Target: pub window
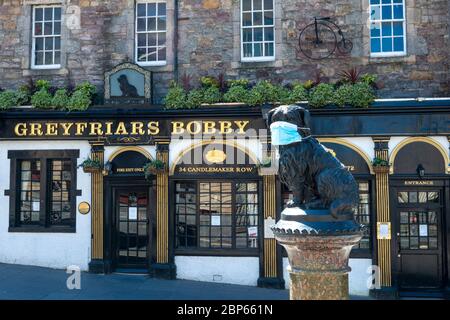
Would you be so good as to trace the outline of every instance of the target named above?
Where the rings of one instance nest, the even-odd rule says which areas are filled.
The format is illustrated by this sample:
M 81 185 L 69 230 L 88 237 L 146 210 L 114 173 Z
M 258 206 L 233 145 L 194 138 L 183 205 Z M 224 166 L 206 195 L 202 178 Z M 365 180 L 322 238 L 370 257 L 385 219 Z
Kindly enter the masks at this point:
M 406 54 L 406 36 L 405 7 L 404 0 L 370 0 L 370 44 L 371 56 L 397 56 Z
M 60 68 L 61 60 L 61 6 L 33 6 L 32 23 L 32 54 L 31 65 L 33 69 L 47 69 Z
M 275 59 L 275 37 L 274 33 L 275 29 L 274 21 L 274 0 L 241 0 L 241 53 L 242 61 L 270 61 Z
M 136 45 L 136 62 L 142 66 L 151 66 L 166 65 L 166 27 L 167 23 L 166 8 L 166 1 L 155 0 L 153 1 L 148 1 L 138 2 L 136 6 Z
M 371 249 L 371 222 L 372 224 L 370 205 L 371 201 L 370 196 L 370 182 L 361 180 L 357 181 L 359 188 L 359 200 L 358 207 L 356 208 L 354 213 L 356 222 L 365 226 L 365 234 L 358 245 L 353 248 L 365 249 Z M 286 206 L 287 202 L 293 199 L 292 193 L 283 185 L 282 187 L 283 189 L 282 198 L 284 207 Z
M 258 217 L 259 213 L 258 200 L 258 182 L 235 182 L 189 181 L 176 183 L 175 201 L 176 219 L 176 244 L 178 249 L 247 249 L 258 248 Z
M 51 151 L 47 153 L 43 151 L 10 151 L 11 165 L 12 170 L 10 190 L 10 231 L 51 232 L 75 232 L 76 176 L 76 160 L 79 151 Z

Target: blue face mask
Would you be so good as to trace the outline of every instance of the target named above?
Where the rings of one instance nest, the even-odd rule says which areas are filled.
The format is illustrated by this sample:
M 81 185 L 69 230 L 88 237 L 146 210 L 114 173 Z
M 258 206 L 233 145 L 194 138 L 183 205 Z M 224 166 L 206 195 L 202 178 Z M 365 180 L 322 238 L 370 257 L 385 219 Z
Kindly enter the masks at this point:
M 298 131 L 299 127 L 291 123 L 282 121 L 272 123 L 270 126 L 271 134 L 272 145 L 286 145 L 302 141 L 302 137 Z

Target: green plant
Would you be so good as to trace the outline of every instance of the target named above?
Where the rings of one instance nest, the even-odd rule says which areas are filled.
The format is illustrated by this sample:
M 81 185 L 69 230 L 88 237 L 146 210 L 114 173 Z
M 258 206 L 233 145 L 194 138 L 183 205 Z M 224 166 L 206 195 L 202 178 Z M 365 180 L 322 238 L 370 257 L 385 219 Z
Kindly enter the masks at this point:
M 253 87 L 248 96 L 248 100 L 246 102 L 251 105 L 260 105 L 266 103 L 276 103 L 281 101 L 279 100 L 287 99 L 288 96 L 287 89 L 286 89 L 279 85 L 273 85 L 269 80 L 264 80 L 259 82 Z
M 229 89 L 223 96 L 224 101 L 230 103 L 245 102 L 249 93 L 249 92 L 246 88 L 246 87 L 239 85 L 234 85 L 229 88 Z
M 312 89 L 314 85 L 314 81 L 312 80 L 308 80 L 304 82 L 303 87 L 307 90 L 308 90 Z
M 52 96 L 48 91 L 48 89 L 43 86 L 42 86 L 40 90 L 33 94 L 31 98 L 31 102 L 34 107 L 42 109 L 49 109 L 53 108 L 52 103 Z
M 313 88 L 309 96 L 309 105 L 314 108 L 320 108 L 330 104 L 333 103 L 334 93 L 334 89 L 332 85 L 324 83 L 322 83 Z
M 143 168 L 145 177 L 147 179 L 152 175 L 154 175 L 161 171 L 165 170 L 166 166 L 164 162 L 160 160 L 156 159 L 157 160 L 153 160 L 146 163 Z
M 96 91 L 97 91 L 95 86 L 89 82 L 88 81 L 84 81 L 76 86 L 75 91 L 81 91 L 86 94 L 89 98 L 91 98 L 95 95 Z
M 367 108 L 372 103 L 375 98 L 374 92 L 371 86 L 365 83 L 361 82 L 352 85 L 350 84 L 345 84 L 336 89 L 334 96 L 333 102 L 339 107 L 348 106 L 359 108 Z
M 263 159 L 256 165 L 258 169 L 259 168 L 267 168 L 271 167 L 272 163 L 271 159 L 269 158 L 265 158 Z
M 52 106 L 59 109 L 64 109 L 69 103 L 70 98 L 69 97 L 66 89 L 61 89 L 57 90 L 52 100 Z
M 200 83 L 202 87 L 207 88 L 213 87 L 218 88 L 219 88 L 219 82 L 216 78 L 209 76 L 205 76 L 207 77 L 201 77 L 200 79 Z
M 99 170 L 103 168 L 103 166 L 102 164 L 99 160 L 95 159 L 91 159 L 90 157 L 87 157 L 81 164 L 77 166 L 78 168 L 89 169 L 95 169 Z
M 200 89 L 193 89 L 195 90 L 191 90 L 187 95 L 187 97 L 185 102 L 185 106 L 190 109 L 197 108 L 203 103 L 204 99 L 203 91 Z
M 37 89 L 37 91 L 44 89 L 47 90 L 50 88 L 50 82 L 46 80 L 37 80 L 35 84 L 35 86 Z
M 374 157 L 372 161 L 372 165 L 375 167 L 386 167 L 390 165 L 388 161 L 382 159 L 377 157 Z
M 376 86 L 377 76 L 373 74 L 365 73 L 367 74 L 363 74 L 360 78 L 360 82 L 366 83 L 367 84 L 371 86 Z
M 202 87 L 203 103 L 211 104 L 216 103 L 223 101 L 222 100 L 222 95 L 220 91 L 218 86 L 209 86 L 211 87 L 203 88 Z
M 11 90 L 8 90 L 0 92 L 0 110 L 4 110 L 9 108 L 12 107 L 17 106 L 17 103 L 18 101 L 16 92 Z
M 295 83 L 292 88 L 292 89 L 289 94 L 291 103 L 293 103 L 301 101 L 306 101 L 308 98 L 308 93 L 304 86 L 305 85 L 303 85 L 299 83 Z
M 83 111 L 87 109 L 91 104 L 91 98 L 88 93 L 84 90 L 76 90 L 72 95 L 69 100 L 65 108 L 66 110 L 73 111 Z
M 186 106 L 186 101 L 187 95 L 185 90 L 180 85 L 173 81 L 170 85 L 168 92 L 164 100 L 165 108 L 168 109 L 176 109 L 185 108 Z
M 228 80 L 228 86 L 231 88 L 237 86 L 245 88 L 247 88 L 249 84 L 249 80 L 245 79 L 237 79 L 233 80 Z

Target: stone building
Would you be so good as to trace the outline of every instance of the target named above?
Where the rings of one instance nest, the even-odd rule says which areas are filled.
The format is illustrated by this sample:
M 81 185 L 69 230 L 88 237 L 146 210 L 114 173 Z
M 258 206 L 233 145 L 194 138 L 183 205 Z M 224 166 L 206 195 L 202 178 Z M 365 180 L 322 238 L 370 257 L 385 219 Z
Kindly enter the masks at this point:
M 283 84 L 306 80 L 338 81 L 342 70 L 354 68 L 376 75 L 379 98 L 368 108 L 327 108 L 311 110 L 313 134 L 353 173 L 360 187 L 360 203 L 355 216 L 369 230 L 359 246 L 353 249 L 350 261 L 350 290 L 352 294 L 410 294 L 418 291 L 441 295 L 448 294 L 450 255 L 450 203 L 449 155 L 450 141 L 449 2 L 444 0 L 221 0 L 0 0 L 0 88 L 16 89 L 21 85 L 44 78 L 59 87 L 90 81 L 97 86 L 100 99 L 84 111 L 43 110 L 22 106 L 0 111 L 0 249 L 0 262 L 63 268 L 74 264 L 86 271 L 106 273 L 114 271 L 148 272 L 154 276 L 284 288 L 289 284 L 286 255 L 276 243 L 269 229 L 292 195 L 279 181 L 276 171 L 267 170 L 260 164 L 275 154 L 267 134 L 265 106 L 212 105 L 186 110 L 166 110 L 161 105 L 172 80 L 191 78 L 195 86 L 201 76 L 221 76 L 230 79 L 268 80 Z M 144 166 L 157 160 L 164 166 L 145 176 Z M 87 171 L 78 166 L 88 157 L 100 166 Z M 312 32 L 314 17 L 331 17 L 318 22 L 321 42 Z M 197 153 L 203 155 L 198 164 L 190 162 Z M 243 163 L 227 163 L 228 159 L 243 158 Z M 113 98 L 115 92 L 123 95 L 122 100 Z M 213 140 L 215 133 L 223 140 Z M 373 276 L 375 284 L 367 286 Z

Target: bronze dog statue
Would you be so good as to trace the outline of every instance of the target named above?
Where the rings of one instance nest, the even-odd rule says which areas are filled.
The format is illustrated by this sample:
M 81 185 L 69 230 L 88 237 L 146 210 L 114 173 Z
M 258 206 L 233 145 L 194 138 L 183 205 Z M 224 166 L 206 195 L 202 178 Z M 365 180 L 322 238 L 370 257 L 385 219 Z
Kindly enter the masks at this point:
M 300 207 L 304 209 L 329 209 L 332 216 L 336 218 L 342 215 L 352 215 L 359 201 L 358 186 L 352 175 L 339 160 L 334 157 L 327 149 L 311 136 L 309 111 L 299 105 L 291 105 L 287 106 L 281 106 L 271 110 L 268 115 L 268 126 L 277 122 L 287 125 L 295 125 L 299 136 L 298 141 L 283 145 L 279 145 L 279 175 L 281 180 L 293 193 L 294 199 L 288 203 L 288 207 Z

